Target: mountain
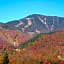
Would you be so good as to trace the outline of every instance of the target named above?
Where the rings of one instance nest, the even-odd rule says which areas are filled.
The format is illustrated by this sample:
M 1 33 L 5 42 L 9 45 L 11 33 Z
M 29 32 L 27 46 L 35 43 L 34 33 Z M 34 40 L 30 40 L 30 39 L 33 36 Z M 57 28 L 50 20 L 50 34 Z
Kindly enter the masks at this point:
M 15 47 L 24 42 L 32 38 L 33 37 L 27 34 L 16 30 L 12 30 L 0 28 L 0 48 L 6 48 L 10 46 L 15 46 Z M 27 38 L 27 36 L 28 36 L 28 37 Z
M 60 31 L 58 32 L 54 32 L 46 34 L 48 33 L 43 34 L 45 33 L 39 34 L 41 36 L 37 37 L 36 38 L 33 42 L 31 41 L 29 42 L 27 47 L 32 48 L 36 47 L 35 48 L 37 49 L 42 48 L 42 49 L 47 48 L 51 49 L 50 48 L 52 49 L 55 48 L 59 50 L 59 49 L 64 49 L 64 31 Z M 23 42 L 23 44 L 24 44 L 24 43 Z M 26 45 L 25 44 L 25 46 L 26 46 Z M 62 51 L 62 50 L 61 50 L 61 51 Z M 63 51 L 63 52 L 64 52 L 64 51 Z
M 33 47 L 33 48 L 36 47 L 38 49 L 39 46 L 40 48 L 43 47 L 41 48 L 46 47 L 52 47 L 52 48 L 56 46 L 60 47 L 64 47 L 64 38 L 63 40 L 64 36 L 64 31 L 58 31 L 56 32 L 45 33 L 41 33 L 27 41 L 21 44 L 19 44 L 19 47 L 24 48 L 29 46 L 30 48 Z M 40 47 L 40 46 L 41 46 L 42 47 Z
M 6 24 L 10 26 L 15 26 L 12 28 L 16 28 L 16 29 L 29 34 L 32 35 L 36 35 L 40 33 L 44 33 L 53 32 L 59 30 L 64 30 L 64 17 L 51 16 L 47 16 L 38 14 L 34 14 L 30 15 L 24 18 L 19 20 L 11 21 L 7 23 Z
M 25 63 L 26 64 L 50 64 L 48 63 L 53 64 L 64 64 L 64 18 L 62 17 L 52 16 L 48 16 L 37 14 L 34 14 L 30 15 L 22 19 L 8 22 L 9 23 L 0 23 L 0 50 L 1 48 L 0 53 L 0 58 L 2 54 L 3 57 L 4 55 L 3 56 L 4 50 L 5 48 L 5 50 L 7 49 L 8 54 L 10 62 L 10 64 L 14 63 L 14 64 L 18 63 L 17 64 Z M 1 61 L 1 57 L 0 59 Z
M 7 29 L 13 30 L 17 30 L 17 28 L 13 25 L 9 25 L 5 23 L 0 23 L 0 28 Z

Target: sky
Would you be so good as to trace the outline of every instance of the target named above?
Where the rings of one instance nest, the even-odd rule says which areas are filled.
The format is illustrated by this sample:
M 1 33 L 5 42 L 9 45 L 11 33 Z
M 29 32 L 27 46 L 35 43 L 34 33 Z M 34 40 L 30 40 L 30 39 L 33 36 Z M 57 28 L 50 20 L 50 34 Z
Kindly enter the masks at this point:
M 64 17 L 64 0 L 0 0 L 0 22 L 1 22 L 5 23 L 10 21 L 15 20 L 21 19 L 29 15 L 34 14 L 39 14 L 53 16 L 57 16 Z

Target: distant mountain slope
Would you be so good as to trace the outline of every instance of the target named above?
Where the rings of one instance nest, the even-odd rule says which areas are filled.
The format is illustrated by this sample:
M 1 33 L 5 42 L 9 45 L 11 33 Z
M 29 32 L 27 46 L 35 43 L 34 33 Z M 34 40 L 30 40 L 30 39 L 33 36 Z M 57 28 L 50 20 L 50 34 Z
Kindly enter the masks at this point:
M 5 23 L 0 23 L 0 28 L 7 29 L 13 30 L 17 30 L 17 28 L 13 25 L 9 25 Z
M 30 15 L 22 19 L 13 21 L 6 23 L 9 25 L 13 25 L 14 26 L 19 30 L 23 32 L 29 33 L 31 35 L 35 35 L 41 33 L 45 33 L 46 31 L 46 33 L 55 31 L 60 30 L 64 30 L 64 18 L 62 17 L 52 16 L 48 16 L 37 14 L 33 14 L 31 15 Z

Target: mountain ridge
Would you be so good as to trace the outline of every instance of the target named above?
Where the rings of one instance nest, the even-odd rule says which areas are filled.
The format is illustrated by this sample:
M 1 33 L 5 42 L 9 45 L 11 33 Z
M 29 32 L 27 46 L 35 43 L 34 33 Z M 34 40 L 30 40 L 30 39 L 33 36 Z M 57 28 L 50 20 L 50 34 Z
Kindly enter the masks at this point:
M 40 33 L 44 33 L 53 32 L 59 30 L 64 30 L 64 17 L 54 16 L 49 16 L 38 14 L 32 14 L 22 19 L 10 21 L 10 22 L 5 23 L 6 25 L 13 26 L 13 29 L 19 30 L 19 31 L 27 33 L 31 35 L 36 35 Z

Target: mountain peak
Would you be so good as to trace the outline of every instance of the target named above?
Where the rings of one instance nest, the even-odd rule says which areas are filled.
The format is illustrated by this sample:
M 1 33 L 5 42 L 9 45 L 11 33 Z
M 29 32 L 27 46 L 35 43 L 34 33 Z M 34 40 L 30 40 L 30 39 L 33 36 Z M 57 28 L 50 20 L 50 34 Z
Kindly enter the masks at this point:
M 40 16 L 44 16 L 46 15 L 36 14 L 32 14 L 26 17 L 33 17 Z
M 40 33 L 48 33 L 48 32 L 53 32 L 58 30 L 64 30 L 64 18 L 63 17 L 58 17 L 58 16 L 46 16 L 46 15 L 41 15 L 41 14 L 32 14 L 24 18 L 19 20 L 11 21 L 11 22 L 6 23 L 6 25 L 8 25 L 8 27 L 10 26 L 10 29 L 13 26 L 13 28 L 12 29 L 14 28 L 23 32 L 30 34 L 30 35 L 35 35 Z M 7 26 L 6 27 L 7 27 Z

